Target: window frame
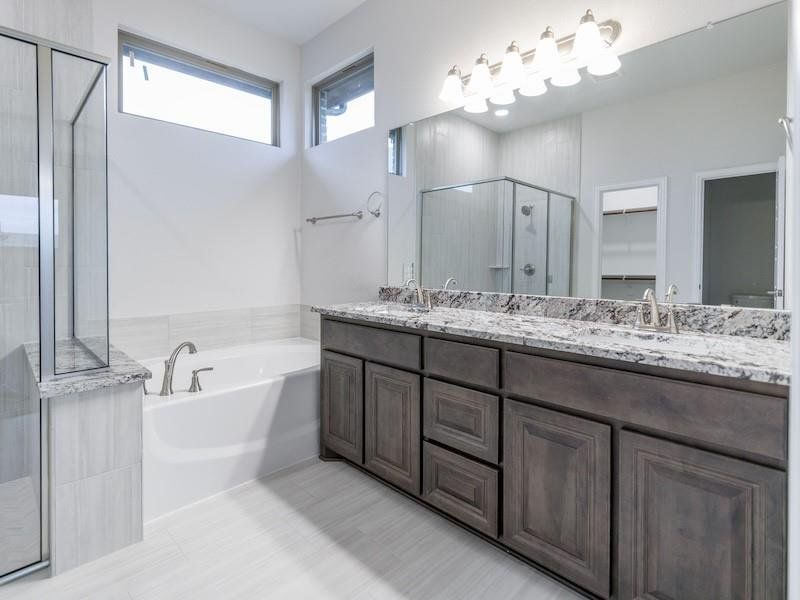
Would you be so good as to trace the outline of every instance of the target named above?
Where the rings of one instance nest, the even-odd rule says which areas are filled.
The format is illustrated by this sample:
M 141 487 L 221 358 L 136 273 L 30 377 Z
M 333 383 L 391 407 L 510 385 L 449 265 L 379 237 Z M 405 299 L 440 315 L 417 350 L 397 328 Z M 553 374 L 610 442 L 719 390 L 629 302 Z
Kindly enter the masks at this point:
M 119 28 L 118 33 L 118 60 L 117 65 L 118 113 L 143 118 L 251 142 L 280 147 L 280 83 L 200 56 L 141 36 Z M 167 59 L 202 70 L 229 80 L 237 81 L 271 93 L 271 106 L 270 117 L 272 121 L 272 139 L 268 142 L 263 142 L 225 133 L 125 111 L 123 107 L 124 91 L 123 61 L 127 58 L 123 51 L 124 46 L 129 46 L 160 55 Z
M 312 108 L 313 112 L 312 121 L 312 146 L 318 146 L 325 142 L 320 141 L 320 93 L 322 89 L 369 68 L 373 68 L 373 91 L 374 89 L 374 52 L 370 51 L 369 53 L 312 85 Z

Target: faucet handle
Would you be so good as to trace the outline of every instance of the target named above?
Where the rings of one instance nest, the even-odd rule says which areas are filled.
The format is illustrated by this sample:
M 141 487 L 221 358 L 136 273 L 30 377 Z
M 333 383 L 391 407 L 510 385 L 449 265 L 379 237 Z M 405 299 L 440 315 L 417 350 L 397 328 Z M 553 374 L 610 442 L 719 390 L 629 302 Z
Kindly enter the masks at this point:
M 193 393 L 202 391 L 202 387 L 199 380 L 199 372 L 212 371 L 215 369 L 212 367 L 204 367 L 196 370 L 192 370 L 192 378 L 190 387 L 188 391 Z

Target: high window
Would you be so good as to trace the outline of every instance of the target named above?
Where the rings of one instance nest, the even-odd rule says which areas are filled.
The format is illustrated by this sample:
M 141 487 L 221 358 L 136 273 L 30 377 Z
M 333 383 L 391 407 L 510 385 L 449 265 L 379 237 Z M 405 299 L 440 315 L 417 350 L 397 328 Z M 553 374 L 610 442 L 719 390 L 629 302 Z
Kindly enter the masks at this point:
M 121 31 L 119 35 L 120 111 L 127 113 L 273 145 L 278 145 L 278 98 L 279 88 L 278 83 Z
M 316 145 L 334 140 L 374 126 L 374 58 L 371 54 L 313 86 L 313 94 L 315 118 L 314 123 L 314 144 Z

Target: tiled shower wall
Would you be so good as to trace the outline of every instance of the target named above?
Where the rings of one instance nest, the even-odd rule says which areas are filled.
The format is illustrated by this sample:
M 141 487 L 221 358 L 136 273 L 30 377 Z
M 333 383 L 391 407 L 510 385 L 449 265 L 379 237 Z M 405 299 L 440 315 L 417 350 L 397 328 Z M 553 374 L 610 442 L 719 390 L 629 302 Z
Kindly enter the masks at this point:
M 175 346 L 187 340 L 195 343 L 200 351 L 301 336 L 301 311 L 304 316 L 302 329 L 303 337 L 318 338 L 318 331 L 314 334 L 313 326 L 307 324 L 315 315 L 306 308 L 296 304 L 212 311 L 145 317 L 110 319 L 111 344 L 137 359 L 144 359 L 168 355 Z

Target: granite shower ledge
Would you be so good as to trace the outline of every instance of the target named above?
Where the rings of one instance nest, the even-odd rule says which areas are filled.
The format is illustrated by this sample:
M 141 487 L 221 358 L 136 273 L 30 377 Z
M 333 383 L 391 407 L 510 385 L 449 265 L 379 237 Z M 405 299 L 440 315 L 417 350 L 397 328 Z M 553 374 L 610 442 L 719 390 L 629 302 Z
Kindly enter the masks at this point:
M 39 394 L 42 399 L 63 397 L 71 394 L 91 391 L 150 379 L 152 375 L 149 370 L 123 352 L 110 345 L 110 367 L 89 371 L 81 371 L 60 375 L 51 380 L 38 382 Z M 91 368 L 95 359 L 87 356 L 86 362 L 82 364 L 79 358 L 81 354 L 77 348 L 63 347 L 73 345 L 71 341 L 59 341 L 59 354 L 71 354 L 73 360 L 72 364 L 73 368 Z M 33 373 L 39 373 L 39 344 L 33 343 L 24 346 L 28 361 Z
M 429 331 L 620 361 L 786 386 L 791 382 L 790 346 L 788 342 L 722 335 L 682 333 L 677 335 L 645 332 L 608 324 L 547 318 L 524 315 L 438 307 L 429 312 L 416 312 L 406 304 L 378 302 L 363 302 L 311 308 L 322 315 Z

